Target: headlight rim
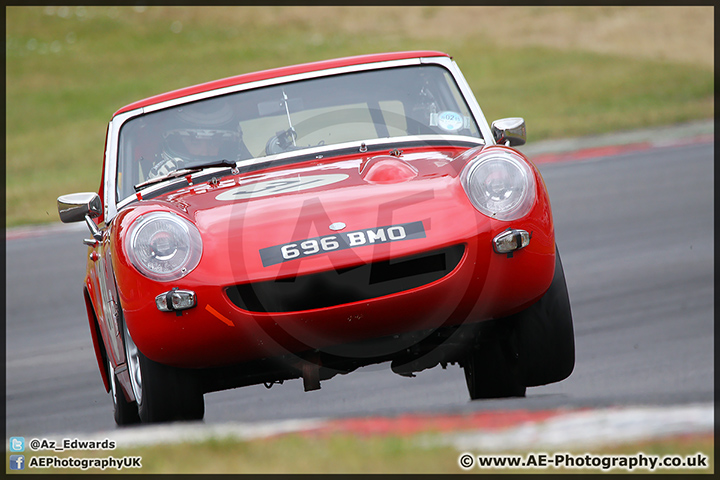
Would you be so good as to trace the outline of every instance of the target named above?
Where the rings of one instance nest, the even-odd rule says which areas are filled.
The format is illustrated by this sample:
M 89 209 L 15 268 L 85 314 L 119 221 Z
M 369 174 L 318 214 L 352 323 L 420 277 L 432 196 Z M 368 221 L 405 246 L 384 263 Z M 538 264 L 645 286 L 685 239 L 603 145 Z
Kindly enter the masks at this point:
M 528 161 L 516 154 L 503 150 L 496 150 L 488 152 L 481 152 L 467 163 L 461 173 L 461 183 L 467 197 L 476 210 L 490 218 L 503 221 L 515 221 L 529 214 L 535 204 L 537 197 L 537 184 L 534 170 Z M 484 205 L 474 195 L 470 183 L 480 167 L 493 160 L 500 160 L 510 163 L 523 174 L 524 185 L 522 195 L 512 208 L 497 212 Z
M 142 275 L 154 281 L 163 282 L 168 282 L 180 279 L 192 272 L 199 264 L 203 251 L 202 237 L 197 227 L 190 221 L 182 216 L 170 211 L 153 211 L 143 213 L 133 220 L 125 237 L 124 250 L 130 264 Z M 172 222 L 183 231 L 188 249 L 184 258 L 167 273 L 158 273 L 147 266 L 136 252 L 139 248 L 137 244 L 139 233 L 151 223 L 164 220 Z

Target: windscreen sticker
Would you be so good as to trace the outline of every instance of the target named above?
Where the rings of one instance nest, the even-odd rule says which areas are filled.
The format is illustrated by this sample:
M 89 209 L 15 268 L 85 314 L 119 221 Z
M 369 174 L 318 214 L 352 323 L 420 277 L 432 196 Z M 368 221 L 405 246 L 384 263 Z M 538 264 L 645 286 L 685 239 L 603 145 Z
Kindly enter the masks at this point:
M 263 197 L 280 194 L 297 192 L 328 185 L 347 179 L 350 176 L 346 174 L 322 174 L 324 175 L 303 176 L 282 178 L 243 185 L 221 193 L 216 196 L 216 200 L 221 201 L 233 201 Z
M 259 250 L 263 265 L 265 267 L 296 259 L 322 254 L 337 250 L 341 250 L 370 245 L 425 238 L 426 236 L 422 221 L 347 232 L 341 232 L 331 235 L 312 238 L 265 248 Z
M 438 114 L 438 126 L 442 129 L 446 131 L 451 132 L 459 130 L 464 127 L 464 117 L 458 113 L 451 111 L 445 111 Z

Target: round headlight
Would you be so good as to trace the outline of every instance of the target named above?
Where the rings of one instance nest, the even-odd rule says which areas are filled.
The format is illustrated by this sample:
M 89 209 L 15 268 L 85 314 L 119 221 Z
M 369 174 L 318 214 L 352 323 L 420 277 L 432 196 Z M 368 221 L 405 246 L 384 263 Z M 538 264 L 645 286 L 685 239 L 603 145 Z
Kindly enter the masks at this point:
M 535 185 L 533 172 L 528 164 L 521 159 L 509 153 L 503 152 L 494 152 L 485 155 L 481 154 L 467 165 L 462 173 L 461 180 L 466 193 L 472 204 L 482 213 L 490 217 L 507 221 L 515 220 L 527 214 L 532 206 L 535 198 Z
M 184 276 L 194 269 L 198 264 L 202 253 L 202 242 L 200 234 L 196 227 L 184 218 L 167 212 L 156 212 L 139 217 L 131 227 L 125 245 L 125 249 L 130 261 L 136 269 L 144 275 L 154 280 L 161 281 L 168 281 L 175 280 Z

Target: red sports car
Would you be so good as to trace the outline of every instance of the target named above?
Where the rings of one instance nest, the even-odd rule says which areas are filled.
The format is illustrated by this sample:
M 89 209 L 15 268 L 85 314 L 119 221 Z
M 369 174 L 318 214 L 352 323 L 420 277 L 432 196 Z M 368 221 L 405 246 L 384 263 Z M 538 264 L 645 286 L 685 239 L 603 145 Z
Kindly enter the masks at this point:
M 203 393 L 253 384 L 271 385 L 302 377 L 305 390 L 320 389 L 320 382 L 370 364 L 389 362 L 393 372 L 407 376 L 438 365 L 458 364 L 464 370 L 471 399 L 525 395 L 526 387 L 561 381 L 574 367 L 574 339 L 571 313 L 562 266 L 557 250 L 548 195 L 538 169 L 513 147 L 525 143 L 524 119 L 506 118 L 489 125 L 453 58 L 441 52 L 423 51 L 357 56 L 250 73 L 166 93 L 128 105 L 113 114 L 107 132 L 100 192 L 65 195 L 57 200 L 62 222 L 85 221 L 89 228 L 87 273 L 83 290 L 94 349 L 106 390 L 112 394 L 117 424 L 196 419 L 204 417 Z

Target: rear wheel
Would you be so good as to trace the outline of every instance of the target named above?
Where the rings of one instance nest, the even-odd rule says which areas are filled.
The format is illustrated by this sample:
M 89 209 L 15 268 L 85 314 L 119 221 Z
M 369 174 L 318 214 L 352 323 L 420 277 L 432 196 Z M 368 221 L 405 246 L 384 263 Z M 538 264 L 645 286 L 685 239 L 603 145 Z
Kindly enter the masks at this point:
M 165 422 L 179 420 L 201 420 L 204 415 L 204 403 L 203 394 L 196 376 L 193 371 L 176 368 L 152 361 L 139 351 L 124 324 L 124 331 L 126 356 L 133 389 L 140 419 L 145 423 Z

